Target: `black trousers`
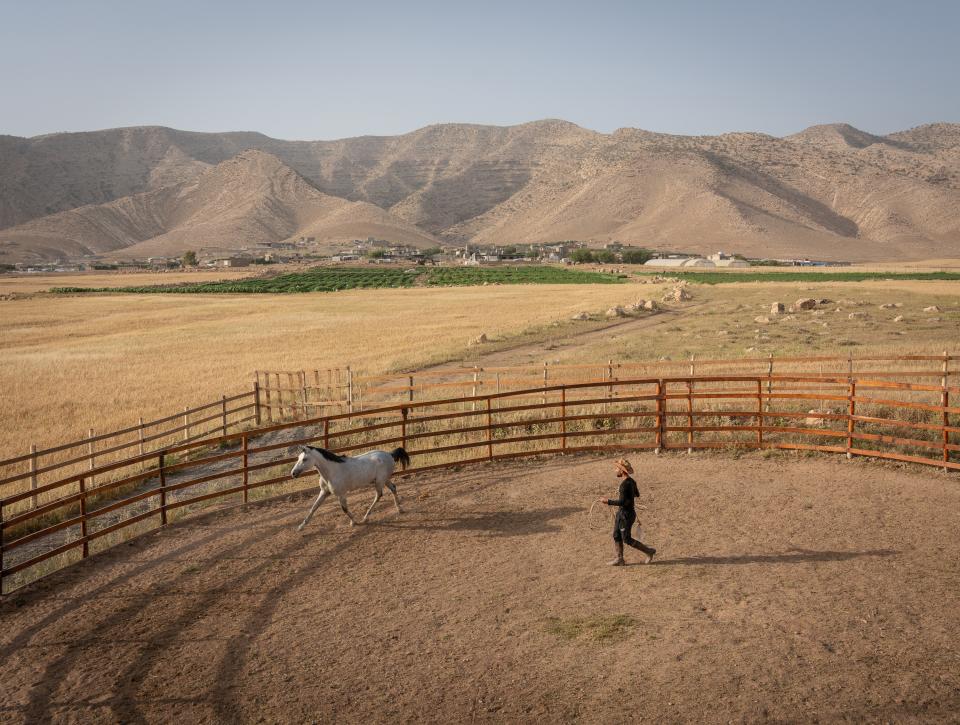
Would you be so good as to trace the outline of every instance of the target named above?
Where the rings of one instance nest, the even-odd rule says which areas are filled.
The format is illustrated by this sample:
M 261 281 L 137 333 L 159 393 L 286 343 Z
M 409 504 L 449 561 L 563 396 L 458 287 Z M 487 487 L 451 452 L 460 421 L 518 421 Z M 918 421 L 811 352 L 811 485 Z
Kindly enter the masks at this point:
M 636 513 L 627 509 L 620 509 L 616 515 L 613 536 L 614 541 L 619 542 L 637 549 L 647 554 L 652 554 L 654 550 L 646 546 L 636 539 L 632 538 L 631 531 L 636 519 Z

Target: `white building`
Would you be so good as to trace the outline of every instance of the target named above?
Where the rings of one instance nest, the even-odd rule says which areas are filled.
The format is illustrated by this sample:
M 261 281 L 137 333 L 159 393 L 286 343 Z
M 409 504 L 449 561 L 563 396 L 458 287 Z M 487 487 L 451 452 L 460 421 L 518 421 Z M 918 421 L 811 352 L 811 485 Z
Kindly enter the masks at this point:
M 672 257 L 668 258 L 657 258 L 651 259 L 644 263 L 644 266 L 678 268 L 712 268 L 716 267 L 713 261 L 700 257 Z
M 729 255 L 722 251 L 718 251 L 717 253 L 709 256 L 708 259 L 717 267 L 732 267 L 736 268 L 749 267 L 749 263 L 743 260 L 737 259 L 731 255 Z

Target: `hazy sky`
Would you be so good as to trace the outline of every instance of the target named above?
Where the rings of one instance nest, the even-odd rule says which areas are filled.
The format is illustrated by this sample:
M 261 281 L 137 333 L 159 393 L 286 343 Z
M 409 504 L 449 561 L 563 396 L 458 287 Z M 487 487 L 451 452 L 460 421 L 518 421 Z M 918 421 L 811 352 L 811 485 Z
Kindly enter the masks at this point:
M 516 0 L 350 2 L 126 0 L 0 0 L 0 133 L 28 136 L 58 131 L 154 124 L 199 131 L 254 130 L 286 139 L 327 139 L 367 134 L 397 134 L 438 122 L 511 124 L 544 118 L 562 118 L 606 133 L 624 125 L 664 132 L 697 134 L 752 129 L 782 136 L 816 123 L 844 121 L 871 132 L 885 133 L 933 121 L 960 122 L 960 2 L 807 0 L 747 2 L 620 2 L 603 0 L 535 2 Z

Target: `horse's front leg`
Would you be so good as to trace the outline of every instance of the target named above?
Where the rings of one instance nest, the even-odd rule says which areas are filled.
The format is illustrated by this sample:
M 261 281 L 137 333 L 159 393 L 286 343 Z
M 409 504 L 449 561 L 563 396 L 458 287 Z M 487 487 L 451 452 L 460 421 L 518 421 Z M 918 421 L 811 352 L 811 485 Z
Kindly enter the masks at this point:
M 326 489 L 322 489 L 304 520 L 298 528 L 300 532 L 309 522 L 318 508 L 329 494 L 329 493 Z
M 349 511 L 347 506 L 346 497 L 343 495 L 339 495 L 338 498 L 339 498 L 340 506 L 342 510 L 350 520 L 352 526 L 354 526 L 358 523 L 353 517 Z

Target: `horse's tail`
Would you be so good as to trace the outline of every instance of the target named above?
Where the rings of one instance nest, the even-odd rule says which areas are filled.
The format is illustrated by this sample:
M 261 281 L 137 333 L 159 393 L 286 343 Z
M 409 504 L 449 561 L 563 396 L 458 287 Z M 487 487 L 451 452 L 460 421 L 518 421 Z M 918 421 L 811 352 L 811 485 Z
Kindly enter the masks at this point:
M 391 456 L 395 462 L 399 462 L 404 470 L 410 465 L 410 459 L 408 454 L 403 447 L 398 447 L 391 452 Z

